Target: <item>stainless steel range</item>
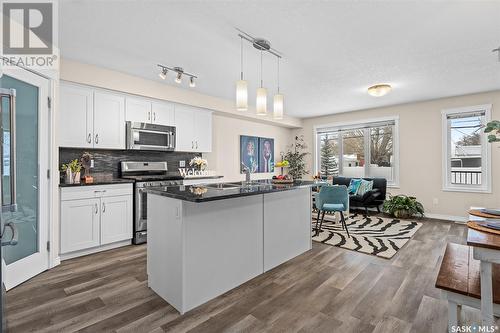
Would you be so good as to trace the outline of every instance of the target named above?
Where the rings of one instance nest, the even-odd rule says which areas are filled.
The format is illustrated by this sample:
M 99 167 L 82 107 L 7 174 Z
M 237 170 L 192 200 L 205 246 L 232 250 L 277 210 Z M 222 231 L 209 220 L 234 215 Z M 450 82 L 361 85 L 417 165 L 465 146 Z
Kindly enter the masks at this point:
M 139 244 L 147 242 L 147 204 L 145 188 L 151 186 L 163 186 L 182 185 L 183 177 L 177 174 L 168 174 L 167 162 L 128 162 L 121 162 L 121 178 L 135 179 L 134 188 L 134 231 L 133 244 Z

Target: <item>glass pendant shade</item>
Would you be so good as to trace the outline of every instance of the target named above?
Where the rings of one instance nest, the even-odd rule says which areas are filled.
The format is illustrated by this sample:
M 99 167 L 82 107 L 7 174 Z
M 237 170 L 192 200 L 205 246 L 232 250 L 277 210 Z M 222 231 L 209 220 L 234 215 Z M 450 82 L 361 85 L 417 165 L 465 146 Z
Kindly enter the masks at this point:
M 261 87 L 257 89 L 256 106 L 256 114 L 260 116 L 264 116 L 267 115 L 267 91 L 266 89 Z
M 248 86 L 247 81 L 243 80 L 238 80 L 236 83 L 236 106 L 238 111 L 247 111 L 248 107 Z
M 273 107 L 273 119 L 278 120 L 279 120 L 283 119 L 284 99 L 284 95 L 279 93 L 275 95 L 274 94 Z

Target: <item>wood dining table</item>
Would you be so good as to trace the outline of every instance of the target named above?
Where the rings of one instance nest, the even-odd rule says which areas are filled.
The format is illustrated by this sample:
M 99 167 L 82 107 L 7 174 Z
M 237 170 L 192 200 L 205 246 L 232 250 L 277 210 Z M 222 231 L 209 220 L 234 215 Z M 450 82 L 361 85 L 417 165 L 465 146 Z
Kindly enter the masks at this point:
M 494 324 L 493 308 L 492 267 L 493 264 L 500 264 L 500 234 L 496 234 L 473 229 L 469 227 L 467 235 L 467 244 L 473 247 L 473 255 L 474 259 L 480 260 L 480 272 L 481 294 L 481 310 L 482 324 L 490 326 Z

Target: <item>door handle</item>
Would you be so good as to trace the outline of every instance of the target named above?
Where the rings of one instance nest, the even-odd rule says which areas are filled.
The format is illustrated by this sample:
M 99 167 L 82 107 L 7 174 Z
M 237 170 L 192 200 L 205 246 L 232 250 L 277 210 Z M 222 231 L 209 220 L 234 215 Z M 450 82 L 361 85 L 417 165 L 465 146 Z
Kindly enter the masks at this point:
M 91 133 L 88 133 L 87 142 L 90 143 L 91 143 L 92 139 L 91 137 Z
M 104 213 L 106 210 L 105 204 L 103 201 L 102 206 L 102 212 Z
M 18 233 L 16 225 L 12 222 L 9 222 L 5 224 L 3 230 L 1 234 L 2 238 L 5 234 L 5 230 L 6 228 L 10 228 L 12 233 L 12 236 L 10 241 L 3 241 L 2 239 L 1 245 L 4 246 L 8 245 L 13 246 L 17 244 L 18 242 Z
M 98 139 L 98 134 L 96 134 L 95 137 L 95 144 L 98 144 L 99 140 Z
M 98 212 L 98 206 L 96 202 L 95 204 L 95 213 L 97 216 Z

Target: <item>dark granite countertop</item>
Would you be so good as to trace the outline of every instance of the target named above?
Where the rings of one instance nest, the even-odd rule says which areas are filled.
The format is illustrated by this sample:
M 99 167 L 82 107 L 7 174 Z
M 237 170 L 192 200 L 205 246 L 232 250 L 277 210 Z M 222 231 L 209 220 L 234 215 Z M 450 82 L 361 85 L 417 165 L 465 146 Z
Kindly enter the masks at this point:
M 190 180 L 209 179 L 217 179 L 225 177 L 221 175 L 214 175 L 212 176 L 190 176 L 184 177 L 184 180 Z
M 60 182 L 59 187 L 67 187 L 88 186 L 93 186 L 106 185 L 121 184 L 134 183 L 134 179 L 119 179 L 115 178 L 113 179 L 94 179 L 94 183 L 86 184 L 82 183 L 76 184 L 69 184 L 61 183 Z
M 238 187 L 222 189 L 215 188 L 221 184 L 205 185 L 183 185 L 163 187 L 150 187 L 145 190 L 149 193 L 186 201 L 195 202 L 203 202 L 233 198 L 246 196 L 263 194 L 291 190 L 308 187 L 321 186 L 321 183 L 310 181 L 296 181 L 292 184 L 272 184 L 269 179 L 261 181 L 253 181 L 251 185 L 247 185 Z M 230 187 L 232 184 L 239 184 L 237 183 L 220 183 Z

